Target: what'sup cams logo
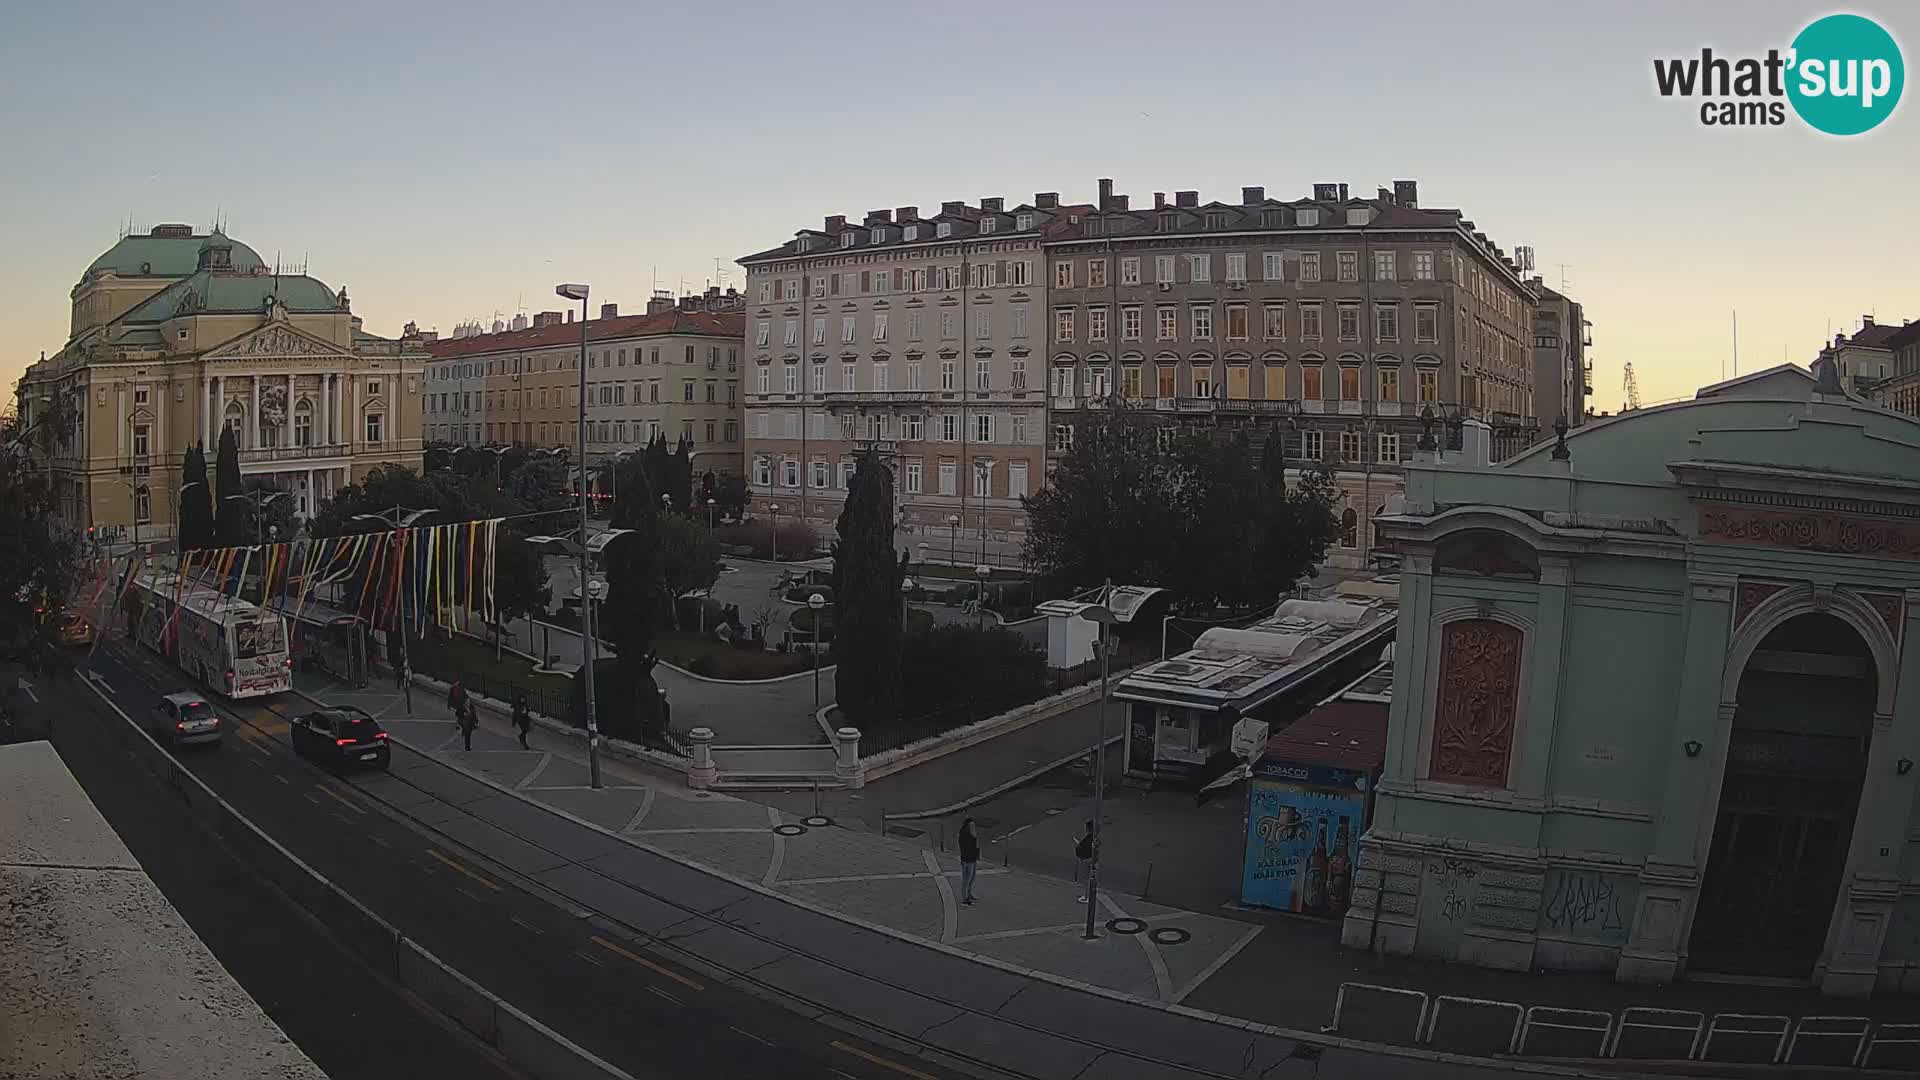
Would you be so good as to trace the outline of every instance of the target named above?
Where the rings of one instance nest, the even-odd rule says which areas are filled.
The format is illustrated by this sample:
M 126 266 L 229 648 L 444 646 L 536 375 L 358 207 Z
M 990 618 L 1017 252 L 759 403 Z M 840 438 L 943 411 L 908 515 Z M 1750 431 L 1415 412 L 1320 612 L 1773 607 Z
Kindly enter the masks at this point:
M 1806 25 L 1785 51 L 1770 48 L 1764 57 L 1727 58 L 1703 47 L 1698 57 L 1653 60 L 1656 87 L 1661 97 L 1699 99 L 1699 121 L 1706 126 L 1778 126 L 1786 123 L 1788 105 L 1803 122 L 1823 133 L 1838 136 L 1861 135 L 1881 125 L 1897 108 L 1905 84 L 1902 52 L 1890 33 L 1873 20 L 1854 14 L 1833 14 Z

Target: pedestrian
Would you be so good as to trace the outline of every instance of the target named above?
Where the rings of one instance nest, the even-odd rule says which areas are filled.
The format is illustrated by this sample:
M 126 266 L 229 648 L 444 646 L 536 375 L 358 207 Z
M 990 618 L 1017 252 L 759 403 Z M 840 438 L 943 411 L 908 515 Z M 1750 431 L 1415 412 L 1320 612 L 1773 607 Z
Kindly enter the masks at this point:
M 1077 898 L 1078 902 L 1085 902 L 1090 888 L 1093 861 L 1096 849 L 1096 841 L 1094 835 L 1094 822 L 1090 820 L 1086 822 L 1084 834 L 1078 840 L 1075 847 L 1076 867 L 1075 880 L 1082 885 L 1081 895 Z
M 512 724 L 517 729 L 520 744 L 523 749 L 530 749 L 527 739 L 531 726 L 531 715 L 526 702 L 525 691 L 520 691 L 516 695 L 512 716 Z
M 461 722 L 463 710 L 468 697 L 467 692 L 462 681 L 456 678 L 448 688 L 447 704 L 457 724 Z
M 979 843 L 975 832 L 974 819 L 970 817 L 963 820 L 959 834 L 959 853 L 961 869 L 962 903 L 971 906 L 975 900 L 973 888 L 977 874 L 979 857 Z
M 464 739 L 464 749 L 471 752 L 473 734 L 477 726 L 477 708 L 470 699 L 463 703 L 463 707 L 458 715 L 459 726 Z

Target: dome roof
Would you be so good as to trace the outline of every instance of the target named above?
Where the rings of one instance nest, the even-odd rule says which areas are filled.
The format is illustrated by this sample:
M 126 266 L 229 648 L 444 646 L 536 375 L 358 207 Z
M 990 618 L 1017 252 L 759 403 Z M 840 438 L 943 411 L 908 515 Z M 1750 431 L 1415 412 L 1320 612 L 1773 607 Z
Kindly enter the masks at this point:
M 174 283 L 130 310 L 121 320 L 124 324 L 145 324 L 162 322 L 179 314 L 216 314 L 261 313 L 269 297 L 277 297 L 290 313 L 319 313 L 340 311 L 337 295 L 319 280 L 304 275 L 282 276 L 255 273 L 234 275 L 201 271 Z
M 246 272 L 266 266 L 258 253 L 245 244 L 231 239 L 220 233 L 197 235 L 187 226 L 160 225 L 147 234 L 124 237 L 89 265 L 87 273 L 109 268 L 118 276 L 178 278 L 193 274 L 198 268 L 200 250 L 217 239 L 232 246 L 232 270 Z

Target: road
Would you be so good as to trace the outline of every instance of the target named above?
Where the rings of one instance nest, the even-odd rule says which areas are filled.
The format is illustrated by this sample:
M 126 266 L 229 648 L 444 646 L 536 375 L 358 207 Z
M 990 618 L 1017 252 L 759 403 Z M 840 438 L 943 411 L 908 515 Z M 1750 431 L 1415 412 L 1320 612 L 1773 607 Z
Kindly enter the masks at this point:
M 183 764 L 280 843 L 456 969 L 598 1055 L 642 1077 L 799 1076 L 897 1080 L 903 1075 L 950 1076 L 946 1069 L 813 1021 L 689 970 L 626 933 L 521 880 L 513 871 L 391 816 L 353 788 L 291 754 L 283 721 L 261 706 L 244 703 L 221 712 L 244 721 L 218 749 L 190 749 L 180 756 Z M 117 704 L 136 717 L 153 699 L 186 683 L 152 655 L 103 645 L 95 662 Z M 489 1073 L 434 1067 L 424 1075 L 485 1076 Z M 77 709 L 87 689 L 62 690 Z M 93 723 L 106 723 L 96 705 L 85 712 Z M 317 1063 L 333 1071 L 320 1053 L 310 1050 Z M 343 1068 L 339 1076 L 374 1075 Z
M 102 724 L 123 723 L 79 683 L 36 683 L 40 702 L 23 708 L 57 716 L 55 743 L 68 767 L 152 880 L 234 978 L 305 1053 L 330 1076 L 360 1080 L 416 1080 L 423 1076 L 456 1076 L 478 1080 L 513 1080 L 517 1076 L 484 1046 L 375 975 L 295 905 L 251 873 L 188 813 L 184 805 L 104 734 Z

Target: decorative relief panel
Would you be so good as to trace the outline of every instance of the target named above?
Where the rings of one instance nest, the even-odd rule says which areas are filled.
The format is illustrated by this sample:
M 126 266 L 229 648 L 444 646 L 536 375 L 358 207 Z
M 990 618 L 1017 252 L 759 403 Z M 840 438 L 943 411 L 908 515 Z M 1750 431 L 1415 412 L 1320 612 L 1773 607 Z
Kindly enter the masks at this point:
M 1862 598 L 1878 613 L 1892 638 L 1896 643 L 1900 641 L 1902 628 L 1904 624 L 1905 602 L 1901 593 L 1860 593 Z
M 1734 625 L 1736 629 L 1743 624 L 1755 609 L 1767 599 L 1789 586 L 1779 583 L 1755 581 L 1741 581 L 1737 590 L 1734 614 Z
M 1462 619 L 1445 624 L 1441 643 L 1439 680 L 1429 774 L 1435 780 L 1495 787 L 1506 787 L 1518 702 L 1523 634 L 1517 627 L 1490 619 Z
M 1435 560 L 1435 572 L 1473 575 L 1487 577 L 1520 578 L 1537 581 L 1540 577 L 1539 566 L 1530 549 L 1507 536 L 1490 530 L 1476 530 L 1443 540 Z
M 1701 507 L 1699 539 L 1718 542 L 1915 561 L 1920 561 L 1920 526 L 1878 519 L 1838 515 L 1757 510 L 1720 505 L 1709 505 Z

